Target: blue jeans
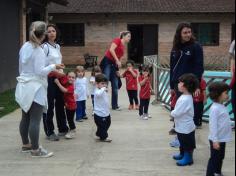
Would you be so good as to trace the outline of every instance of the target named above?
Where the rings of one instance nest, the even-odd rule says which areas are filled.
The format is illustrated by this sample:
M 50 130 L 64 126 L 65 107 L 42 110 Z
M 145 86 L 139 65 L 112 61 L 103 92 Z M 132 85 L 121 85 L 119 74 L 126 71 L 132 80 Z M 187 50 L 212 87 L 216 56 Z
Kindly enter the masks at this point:
M 118 107 L 118 78 L 116 73 L 118 69 L 117 68 L 115 64 L 107 58 L 105 57 L 102 62 L 101 69 L 102 67 L 103 72 L 106 76 L 109 81 L 111 82 L 112 90 L 112 101 L 111 99 L 112 105 L 112 109 L 117 109 Z
M 76 119 L 77 121 L 82 119 L 82 118 L 86 116 L 86 111 L 85 113 L 86 109 L 86 101 L 85 100 L 83 101 L 79 101 L 75 102 L 77 103 L 76 115 Z

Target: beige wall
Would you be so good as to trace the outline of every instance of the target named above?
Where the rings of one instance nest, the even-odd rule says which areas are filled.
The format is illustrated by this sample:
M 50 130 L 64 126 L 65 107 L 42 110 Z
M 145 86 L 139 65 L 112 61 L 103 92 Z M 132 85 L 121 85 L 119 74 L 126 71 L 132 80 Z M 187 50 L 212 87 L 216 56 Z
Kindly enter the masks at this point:
M 79 15 L 51 14 L 54 18 L 53 17 L 55 23 L 60 22 L 85 23 L 85 47 L 62 47 L 63 59 L 66 64 L 83 64 L 83 55 L 86 53 L 99 56 L 99 59 L 103 58 L 105 51 L 109 47 L 110 43 L 114 37 L 119 36 L 119 32 L 127 29 L 128 24 L 159 24 L 158 45 L 157 49 L 160 56 L 168 56 L 172 46 L 173 37 L 178 23 L 185 21 L 188 22 L 220 22 L 220 46 L 212 46 L 204 47 L 204 54 L 208 56 L 217 55 L 226 55 L 228 50 L 229 45 L 231 40 L 231 26 L 235 19 L 234 14 L 197 14 L 199 15 L 193 14 L 141 14 L 107 15 Z M 127 52 L 124 58 L 123 62 L 125 62 L 127 58 Z

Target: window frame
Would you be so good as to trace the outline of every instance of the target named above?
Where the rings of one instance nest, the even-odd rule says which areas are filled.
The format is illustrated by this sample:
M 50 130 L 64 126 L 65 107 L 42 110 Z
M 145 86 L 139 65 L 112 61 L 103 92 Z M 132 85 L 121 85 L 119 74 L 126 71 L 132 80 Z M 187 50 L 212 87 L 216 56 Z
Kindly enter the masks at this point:
M 72 46 L 84 47 L 85 45 L 85 24 L 83 23 L 67 23 L 61 22 L 63 23 L 58 22 L 60 23 L 56 23 L 57 26 L 60 32 L 59 39 L 59 44 L 64 47 L 74 47 Z M 74 37 L 75 38 L 79 38 L 80 36 L 82 39 L 83 40 L 79 40 L 78 43 L 73 42 Z M 66 43 L 64 38 L 64 40 L 63 40 L 64 37 L 68 38 L 67 39 Z M 65 34 L 68 33 L 69 31 L 69 34 Z M 82 30 L 82 35 L 81 33 Z M 79 36 L 74 36 L 77 35 Z M 70 37 L 65 37 L 68 36 Z M 63 28 L 64 26 L 64 30 Z
M 191 23 L 191 25 L 193 29 L 193 33 L 196 38 L 197 41 L 203 46 L 219 46 L 220 44 L 220 23 L 218 22 L 195 22 Z M 214 39 L 216 39 L 216 43 L 210 43 L 212 42 L 206 43 L 202 43 L 204 42 L 199 41 L 199 29 L 201 26 L 199 25 L 203 25 L 205 24 L 212 25 L 212 26 L 210 30 L 214 31 L 213 30 L 217 33 L 216 34 L 212 34 L 211 37 L 212 37 L 211 40 Z M 196 30 L 198 30 L 197 33 L 196 35 Z M 216 29 L 213 28 L 217 27 L 216 28 Z

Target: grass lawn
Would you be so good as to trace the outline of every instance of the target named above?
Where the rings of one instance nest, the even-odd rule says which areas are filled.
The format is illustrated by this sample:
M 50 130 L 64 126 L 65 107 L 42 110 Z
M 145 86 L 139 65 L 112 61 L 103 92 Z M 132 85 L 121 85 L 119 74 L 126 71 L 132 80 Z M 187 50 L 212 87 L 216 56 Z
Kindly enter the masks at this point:
M 0 93 L 0 107 L 4 107 L 4 109 L 2 110 L 0 110 L 0 118 L 7 114 L 10 114 L 8 113 L 12 112 L 18 108 L 19 108 L 18 104 L 15 101 L 15 89 L 11 89 L 11 90 L 6 91 L 2 93 Z

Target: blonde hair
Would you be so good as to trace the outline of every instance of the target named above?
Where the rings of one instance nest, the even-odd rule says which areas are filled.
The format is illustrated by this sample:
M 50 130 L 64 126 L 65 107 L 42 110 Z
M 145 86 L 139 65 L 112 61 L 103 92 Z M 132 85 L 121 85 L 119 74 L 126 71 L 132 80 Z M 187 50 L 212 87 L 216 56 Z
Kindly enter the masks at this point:
M 82 76 L 85 76 L 85 70 L 83 66 L 77 66 L 76 69 L 76 73 L 79 72 L 84 72 L 84 75 Z
M 41 45 L 41 41 L 40 40 L 46 33 L 46 23 L 42 21 L 36 21 L 32 23 L 30 27 L 29 34 L 29 41 L 36 47 L 40 45 Z

